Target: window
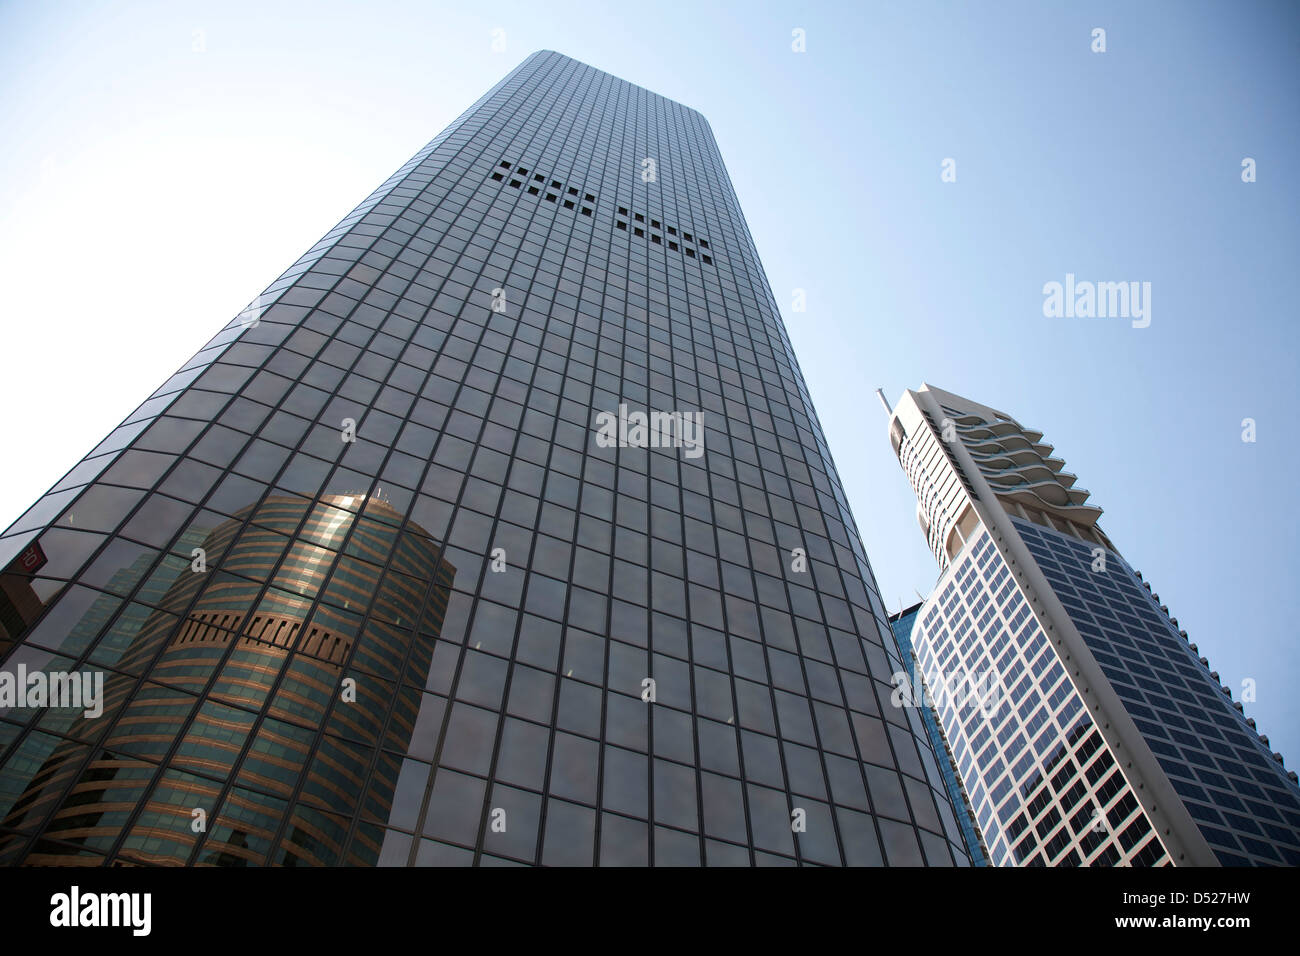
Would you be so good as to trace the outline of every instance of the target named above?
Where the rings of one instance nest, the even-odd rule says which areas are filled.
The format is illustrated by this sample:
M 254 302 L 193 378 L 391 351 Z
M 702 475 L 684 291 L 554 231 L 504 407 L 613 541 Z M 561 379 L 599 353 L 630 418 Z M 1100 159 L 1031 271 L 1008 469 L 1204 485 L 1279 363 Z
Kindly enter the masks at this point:
M 810 862 L 908 862 L 945 844 L 923 777 L 898 777 L 889 734 L 908 744 L 909 727 L 841 709 L 878 712 L 877 687 L 851 622 L 874 613 L 842 520 L 824 508 L 834 488 L 789 357 L 753 304 L 767 294 L 754 274 L 726 277 L 739 306 L 713 324 L 698 318 L 712 278 L 680 269 L 675 255 L 700 258 L 709 245 L 680 226 L 616 204 L 615 227 L 675 253 L 645 256 L 605 234 L 500 198 L 503 185 L 593 218 L 596 196 L 557 177 L 598 178 L 619 164 L 622 125 L 683 144 L 684 179 L 703 190 L 694 206 L 668 198 L 658 207 L 725 232 L 740 225 L 734 202 L 691 127 L 592 98 L 592 171 L 569 169 L 567 156 L 548 174 L 503 159 L 478 181 L 494 142 L 547 142 L 554 98 L 502 95 L 465 124 L 379 206 L 386 224 L 326 251 L 301 283 L 292 274 L 262 325 L 236 336 L 216 369 L 253 380 L 207 378 L 157 417 L 111 475 L 143 486 L 68 485 L 68 523 L 42 536 L 49 595 L 82 562 L 93 565 L 63 604 L 88 617 L 80 633 L 61 617 L 56 635 L 102 666 L 143 669 L 122 653 L 136 634 L 185 627 L 187 654 L 232 652 L 223 687 L 246 676 L 252 650 L 198 638 L 199 629 L 268 628 L 273 602 L 315 655 L 345 653 L 390 709 L 388 724 L 339 712 L 329 726 L 300 720 L 327 698 L 334 657 L 286 665 L 281 723 L 254 744 L 290 752 L 277 764 L 232 738 L 217 759 L 266 773 L 284 792 L 335 796 L 336 822 L 323 824 L 249 799 L 242 819 L 273 835 L 311 822 L 295 859 L 338 859 L 350 843 L 388 862 L 470 859 L 592 863 L 595 830 L 603 829 L 601 862 L 749 862 L 754 850 L 795 863 L 789 815 L 795 797 L 814 817 L 798 851 Z M 621 403 L 650 413 L 681 405 L 742 423 L 701 462 L 674 448 L 606 452 L 594 439 L 591 413 Z M 811 526 L 808 545 L 834 579 L 834 596 L 782 581 L 777 538 Z M 999 860 L 1026 838 L 1024 860 L 1042 852 L 1020 805 L 995 812 L 984 788 L 976 801 Z M 475 291 L 517 252 L 511 280 L 539 305 L 495 323 Z M 227 826 L 202 862 L 226 852 L 246 862 L 276 862 L 263 834 L 238 847 Z M 427 193 L 469 199 L 419 223 Z M 506 574 L 483 573 L 484 554 L 501 545 L 509 556 Z M 622 310 L 590 294 L 604 283 L 637 304 Z M 290 585 L 292 573 L 311 586 L 274 589 L 264 607 L 253 604 L 268 580 Z M 509 833 L 494 833 L 483 817 L 497 806 L 509 810 Z M 194 545 L 205 545 L 211 579 L 189 572 Z M 646 708 L 639 681 L 656 675 L 660 704 Z M 209 579 L 233 600 L 230 613 L 206 599 Z M 745 511 L 762 518 L 757 540 L 738 533 Z M 173 465 L 163 472 L 129 456 L 162 452 Z M 996 746 L 992 728 L 972 725 L 977 751 Z M 373 795 L 336 789 L 371 772 Z M 851 735 L 867 719 L 864 771 Z M 358 422 L 356 442 L 340 444 L 339 421 Z M 501 234 L 498 247 L 461 240 L 466 235 Z M 909 803 L 929 835 L 909 836 Z M 115 466 L 88 461 L 80 483 Z M 529 66 L 504 88 L 528 91 Z M 195 619 L 164 617 L 197 601 Z M 116 863 L 115 841 L 91 845 Z M 1018 825 L 999 838 L 996 827 L 1019 814 Z M 1000 782 L 993 799 L 1021 780 Z

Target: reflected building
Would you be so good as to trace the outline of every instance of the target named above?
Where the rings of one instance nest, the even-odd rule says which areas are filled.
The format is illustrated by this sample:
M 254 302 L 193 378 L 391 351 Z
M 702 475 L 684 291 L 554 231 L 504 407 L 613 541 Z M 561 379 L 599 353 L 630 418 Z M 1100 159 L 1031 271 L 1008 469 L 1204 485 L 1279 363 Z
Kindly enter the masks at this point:
M 33 620 L 44 610 L 44 604 L 32 586 L 32 576 L 44 566 L 46 559 L 38 544 L 34 542 L 29 545 L 0 572 L 0 655 L 7 653 Z
M 399 532 L 402 517 L 381 500 L 339 493 L 322 496 L 314 507 L 300 497 L 272 496 L 224 521 L 197 542 L 189 566 L 174 565 L 173 583 L 158 597 L 158 607 L 119 652 L 107 644 L 101 663 L 112 668 L 98 717 L 56 712 L 44 727 L 66 735 L 2 819 L 5 828 L 19 833 L 39 825 L 45 838 L 20 859 L 30 865 L 80 864 L 85 857 L 62 846 L 115 851 L 118 864 L 375 864 L 379 855 L 378 824 L 389 817 L 401 754 L 409 746 L 431 657 L 456 571 L 416 525 Z M 81 631 L 104 625 L 100 600 L 79 624 Z M 89 762 L 77 740 L 97 740 Z M 8 839 L 0 853 L 19 852 L 20 840 Z M 164 767 L 152 790 L 147 787 L 154 764 Z M 359 814 L 363 825 L 348 833 Z
M 930 739 L 915 710 L 891 706 L 891 676 L 902 662 L 823 433 L 712 132 L 699 112 L 546 50 L 530 56 L 349 214 L 1 536 L 3 668 L 105 672 L 108 703 L 98 720 L 34 708 L 0 712 L 0 862 L 115 864 L 969 865 Z M 204 834 L 190 826 L 196 804 L 212 807 Z M 357 704 L 342 703 L 339 683 L 356 677 Z M 614 436 L 599 429 L 607 416 L 625 423 Z

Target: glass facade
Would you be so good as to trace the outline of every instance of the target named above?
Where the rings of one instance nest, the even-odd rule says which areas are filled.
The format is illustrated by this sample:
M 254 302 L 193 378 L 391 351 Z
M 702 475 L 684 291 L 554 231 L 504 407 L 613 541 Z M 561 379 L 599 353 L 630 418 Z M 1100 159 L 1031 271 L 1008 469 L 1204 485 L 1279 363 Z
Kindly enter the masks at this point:
M 970 862 L 926 729 L 914 709 L 891 707 L 891 675 L 903 666 L 823 435 L 711 131 L 698 113 L 553 52 L 529 58 L 416 155 L 278 280 L 0 537 L 0 700 L 0 864 L 323 865 L 698 865 L 815 864 L 966 865 Z M 97 708 L 52 695 L 102 678 Z
M 959 780 L 951 751 L 943 735 L 916 664 L 911 640 L 921 603 L 890 617 L 890 623 L 906 666 L 906 673 L 895 678 L 896 687 L 904 681 L 908 686 L 908 700 L 917 707 L 933 748 L 939 759 L 939 766 L 952 804 L 957 813 L 957 817 L 971 862 L 976 866 L 987 865 L 987 853 L 981 843 L 969 800 Z
M 1223 866 L 1300 865 L 1300 793 L 1241 712 L 1233 708 L 1216 678 L 1190 647 L 1166 612 L 1120 555 L 1108 550 L 1102 563 L 1090 544 L 1030 522 L 1015 518 L 1014 525 L 1063 604 L 1205 838 Z
M 1120 769 L 1119 761 L 1101 736 L 1047 636 L 987 531 L 980 527 L 936 584 L 936 594 L 920 610 L 920 624 L 912 636 L 923 677 L 930 688 L 951 685 L 953 675 L 992 675 L 991 693 L 978 695 L 947 694 L 937 708 L 978 823 L 995 865 L 1066 866 L 1167 865 L 1169 856 Z

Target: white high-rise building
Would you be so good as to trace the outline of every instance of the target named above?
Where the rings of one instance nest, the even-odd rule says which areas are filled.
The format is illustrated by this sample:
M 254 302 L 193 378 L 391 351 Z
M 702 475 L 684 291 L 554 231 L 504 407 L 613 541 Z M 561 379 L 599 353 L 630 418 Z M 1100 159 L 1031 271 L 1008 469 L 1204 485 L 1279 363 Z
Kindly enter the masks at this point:
M 1039 433 L 1002 412 L 928 385 L 905 394 L 889 417 L 889 440 L 918 498 L 917 518 L 941 569 L 940 579 L 919 612 L 911 643 L 994 865 L 1297 865 L 1300 861 L 1300 788 L 1267 744 L 1166 609 L 1097 525 L 1101 514 Z

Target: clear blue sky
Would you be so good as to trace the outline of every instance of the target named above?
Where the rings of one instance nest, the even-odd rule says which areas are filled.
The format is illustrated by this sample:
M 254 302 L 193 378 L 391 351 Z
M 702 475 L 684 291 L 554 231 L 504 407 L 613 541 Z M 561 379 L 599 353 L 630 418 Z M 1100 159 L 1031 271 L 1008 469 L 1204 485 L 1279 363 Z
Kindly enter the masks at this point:
M 913 497 L 889 449 L 874 387 L 891 397 L 926 381 L 1006 411 L 1044 432 L 1106 513 L 1102 524 L 1239 696 L 1243 677 L 1257 681 L 1258 701 L 1246 707 L 1293 767 L 1300 756 L 1297 517 L 1296 275 L 1300 252 L 1298 9 L 1294 3 L 1037 3 L 651 4 L 222 1 L 218 3 L 0 3 L 0 260 L 5 468 L 0 469 L 0 525 L 6 525 L 292 261 L 485 90 L 534 49 L 555 49 L 701 110 L 712 123 L 786 321 L 890 609 L 929 591 L 937 572 L 915 522 Z M 1120 319 L 1045 319 L 1042 286 L 1070 272 L 1085 280 L 1152 282 L 1152 325 L 1141 330 Z M 1090 52 L 1092 28 L 1107 30 L 1107 53 Z M 1245 156 L 1258 161 L 1258 182 L 1240 182 Z M 1258 442 L 1241 442 L 1242 418 L 1257 420 Z M 940 182 L 940 162 L 956 159 L 957 183 Z M 807 312 L 789 311 L 793 289 L 807 290 Z M 806 30 L 807 52 L 790 51 L 793 28 Z M 505 52 L 492 52 L 493 30 L 505 30 Z

